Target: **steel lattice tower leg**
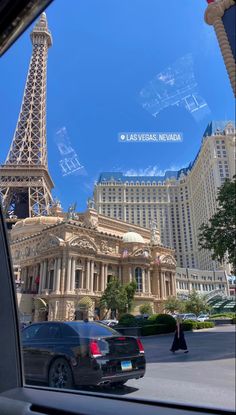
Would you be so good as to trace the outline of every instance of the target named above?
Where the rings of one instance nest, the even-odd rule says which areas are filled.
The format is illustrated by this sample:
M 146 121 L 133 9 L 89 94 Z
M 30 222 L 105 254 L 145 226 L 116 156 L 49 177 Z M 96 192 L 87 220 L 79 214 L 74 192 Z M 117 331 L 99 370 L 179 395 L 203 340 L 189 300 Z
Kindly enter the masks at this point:
M 18 218 L 24 218 L 49 214 L 52 201 L 51 191 L 53 187 L 53 183 L 48 171 L 46 135 L 46 84 L 48 48 L 52 45 L 52 38 L 47 23 L 46 14 L 43 13 L 34 28 L 31 34 L 31 38 L 33 46 L 33 50 L 28 72 L 21 108 L 16 128 L 10 149 L 5 164 L 0 167 L 0 194 L 4 210 L 6 216 L 14 216 Z

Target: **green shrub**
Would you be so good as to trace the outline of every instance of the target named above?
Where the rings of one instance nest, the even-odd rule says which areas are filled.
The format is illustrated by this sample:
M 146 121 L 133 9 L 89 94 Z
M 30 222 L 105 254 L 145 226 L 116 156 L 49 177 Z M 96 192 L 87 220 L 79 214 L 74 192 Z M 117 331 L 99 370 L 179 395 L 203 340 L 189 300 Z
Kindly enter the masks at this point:
M 165 314 L 158 314 L 155 320 L 155 323 L 158 324 L 165 324 L 171 327 L 176 328 L 176 321 L 171 315 Z
M 138 325 L 138 323 L 134 316 L 131 314 L 126 313 L 128 314 L 123 314 L 119 320 L 119 326 L 124 327 L 137 327 Z
M 233 317 L 231 321 L 232 324 L 236 324 L 236 317 Z
M 194 329 L 212 328 L 215 326 L 214 322 L 206 321 L 204 322 L 194 322 L 196 323 Z
M 144 336 L 159 334 L 163 334 L 173 332 L 173 327 L 170 326 L 166 324 L 151 324 L 141 327 L 141 335 Z
M 171 315 L 165 314 L 154 314 L 148 318 L 148 320 L 150 323 L 151 324 L 165 324 L 174 328 L 176 327 L 176 321 Z
M 159 314 L 155 314 L 151 315 L 147 320 L 149 321 L 149 324 L 155 324 L 155 321 L 158 315 Z
M 197 322 L 190 320 L 185 320 L 182 324 L 183 330 L 186 331 L 190 331 L 194 329 L 195 327 L 195 323 Z
M 227 319 L 227 318 L 231 319 L 229 318 L 235 318 L 236 316 L 236 314 L 231 312 L 227 313 L 223 313 L 213 314 L 209 316 L 211 320 L 212 319 L 217 318 L 223 318 L 221 319 L 225 318 Z
M 144 336 L 153 335 L 157 334 L 156 331 L 156 326 L 154 325 L 147 325 L 142 327 L 141 328 L 141 335 Z
M 165 334 L 163 333 L 171 333 L 175 331 L 176 327 L 176 326 L 171 325 L 167 324 L 157 324 L 156 326 L 157 334 L 161 333 Z
M 215 326 L 214 322 L 209 321 L 201 322 L 194 321 L 190 320 L 185 320 L 183 323 L 183 330 L 186 331 L 196 330 L 206 328 L 213 328 Z
M 152 315 L 153 313 L 152 307 L 150 303 L 148 303 L 141 305 L 139 308 L 139 310 L 141 314 L 145 314 Z
M 150 325 L 150 321 L 149 323 L 148 319 L 143 319 L 139 318 L 141 319 L 137 319 L 137 325 L 140 327 L 142 327 Z

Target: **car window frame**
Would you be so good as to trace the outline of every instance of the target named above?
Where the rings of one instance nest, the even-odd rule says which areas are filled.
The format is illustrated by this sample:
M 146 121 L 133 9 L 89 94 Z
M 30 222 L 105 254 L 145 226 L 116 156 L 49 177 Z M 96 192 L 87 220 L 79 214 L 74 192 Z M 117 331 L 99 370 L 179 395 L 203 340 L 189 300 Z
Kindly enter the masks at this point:
M 27 333 L 28 331 L 29 333 L 31 329 L 32 331 L 34 327 L 39 327 L 38 330 L 39 330 L 41 325 L 36 323 L 34 324 L 33 324 L 24 328 L 21 333 L 21 338 L 22 342 L 30 342 L 36 339 L 34 337 L 28 338 L 24 338 L 24 337 Z
M 0 356 L 5 356 L 2 362 L 2 372 L 4 372 L 4 376 L 0 376 L 0 393 L 10 389 L 23 386 L 23 365 L 21 349 L 19 316 L 14 283 L 12 262 L 10 252 L 7 230 L 3 215 L 2 207 L 0 202 L 0 262 L 1 266 L 0 271 L 1 279 L 0 302 L 0 325 L 1 335 L 3 339 L 8 339 L 8 341 L 0 341 Z
M 92 327 L 97 325 L 102 327 L 100 328 L 103 329 L 108 330 L 106 331 L 111 333 L 107 335 L 102 334 L 102 333 L 94 335 L 93 334 L 91 338 L 107 337 L 118 336 L 120 335 L 116 330 L 111 327 L 107 325 L 95 322 L 90 322 L 88 323 L 77 323 L 80 325 L 84 324 L 84 325 L 88 324 L 91 328 Z M 85 338 L 89 337 L 85 334 L 87 333 L 82 333 L 82 330 L 81 333 L 75 329 L 74 329 L 78 334 L 80 338 Z M 72 328 L 74 324 L 76 324 L 76 322 L 74 323 L 72 322 L 68 322 L 68 326 Z M 70 324 L 71 323 L 73 324 Z
M 0 327 L 2 338 L 9 340 L 0 342 L 0 347 L 1 365 L 4 376 L 0 376 L 0 399 L 5 408 L 9 405 L 15 406 L 19 411 L 19 403 L 26 403 L 25 408 L 25 414 L 32 410 L 27 402 L 34 402 L 34 409 L 45 408 L 47 404 L 42 405 L 42 401 L 48 397 L 50 401 L 48 407 L 53 408 L 57 407 L 57 414 L 61 407 L 59 402 L 63 401 L 65 406 L 66 401 L 70 401 L 71 409 L 74 401 L 74 408 L 73 413 L 77 413 L 82 411 L 81 406 L 78 410 L 78 402 L 79 398 L 84 397 L 84 404 L 86 409 L 89 399 L 89 395 L 94 404 L 94 398 L 98 398 L 95 404 L 110 403 L 115 403 L 115 409 L 121 398 L 111 395 L 108 397 L 97 393 L 81 392 L 74 393 L 73 391 L 62 392 L 39 387 L 25 386 L 23 380 L 23 364 L 21 352 L 20 337 L 20 329 L 18 315 L 18 310 L 14 285 L 11 258 L 6 227 L 4 221 L 0 202 L 0 261 L 1 267 L 0 271 L 1 279 L 0 302 Z M 122 404 L 127 402 L 140 405 L 144 404 L 146 408 L 152 407 L 156 414 L 157 406 L 159 409 L 159 414 L 165 413 L 161 410 L 167 407 L 169 413 L 174 413 L 175 409 L 182 411 L 183 415 L 191 411 L 191 413 L 220 414 L 233 414 L 232 411 L 210 408 L 197 408 L 191 405 L 174 404 L 166 402 L 151 401 L 149 402 L 143 399 L 127 398 L 122 400 Z M 66 400 L 69 392 L 70 399 Z M 17 413 L 8 411 L 10 412 L 5 411 L 5 413 Z M 56 413 L 51 410 L 50 413 Z

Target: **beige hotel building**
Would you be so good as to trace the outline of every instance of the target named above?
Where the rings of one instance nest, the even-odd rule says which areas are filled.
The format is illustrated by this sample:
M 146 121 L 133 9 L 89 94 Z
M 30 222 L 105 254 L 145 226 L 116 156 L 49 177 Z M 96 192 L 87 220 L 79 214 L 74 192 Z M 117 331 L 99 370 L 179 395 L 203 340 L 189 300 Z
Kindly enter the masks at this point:
M 176 263 L 173 250 L 163 246 L 160 242 L 160 235 L 155 225 L 149 230 L 134 225 L 131 230 L 127 223 L 100 215 L 93 209 L 89 209 L 84 213 L 71 215 L 67 218 L 57 205 L 53 216 L 45 216 L 28 218 L 17 221 L 10 232 L 11 244 L 11 250 L 15 272 L 18 302 L 21 316 L 28 315 L 29 319 L 34 321 L 51 320 L 70 320 L 87 318 L 92 319 L 96 314 L 100 318 L 105 316 L 106 311 L 100 307 L 100 299 L 111 278 L 116 276 L 123 285 L 136 280 L 137 287 L 134 299 L 133 313 L 138 314 L 140 305 L 149 303 L 155 313 L 163 310 L 163 301 L 170 296 L 176 296 Z M 16 268 L 20 271 L 17 275 Z
M 221 265 L 211 260 L 210 252 L 198 249 L 198 231 L 201 224 L 208 221 L 216 211 L 217 206 L 216 201 L 218 188 L 223 184 L 226 178 L 231 179 L 235 173 L 235 124 L 231 121 L 214 121 L 209 123 L 204 133 L 200 149 L 195 159 L 189 166 L 178 171 L 166 171 L 165 176 L 158 177 L 152 176 L 126 176 L 119 172 L 101 173 L 94 190 L 94 199 L 95 207 L 99 214 L 118 219 L 133 224 L 149 228 L 150 221 L 155 220 L 160 233 L 161 240 L 164 246 L 168 246 L 175 250 L 177 263 L 179 267 L 195 268 L 208 270 L 219 269 Z

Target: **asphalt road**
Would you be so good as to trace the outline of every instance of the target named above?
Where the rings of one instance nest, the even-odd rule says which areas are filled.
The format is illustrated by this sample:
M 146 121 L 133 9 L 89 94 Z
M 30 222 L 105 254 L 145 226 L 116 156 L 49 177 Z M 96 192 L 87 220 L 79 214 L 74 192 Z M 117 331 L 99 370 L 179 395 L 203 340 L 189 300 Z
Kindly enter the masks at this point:
M 181 350 L 173 354 L 169 351 L 173 339 L 173 335 L 163 335 L 146 337 L 142 338 L 145 350 L 147 362 L 147 368 L 145 376 L 143 379 L 128 381 L 126 386 L 119 390 L 111 388 L 106 390 L 106 393 L 116 394 L 133 397 L 153 399 L 161 401 L 169 401 L 181 403 L 215 407 L 235 410 L 235 326 L 223 326 L 212 329 L 204 330 L 191 333 L 191 332 L 185 334 L 186 339 L 190 353 L 184 354 Z

